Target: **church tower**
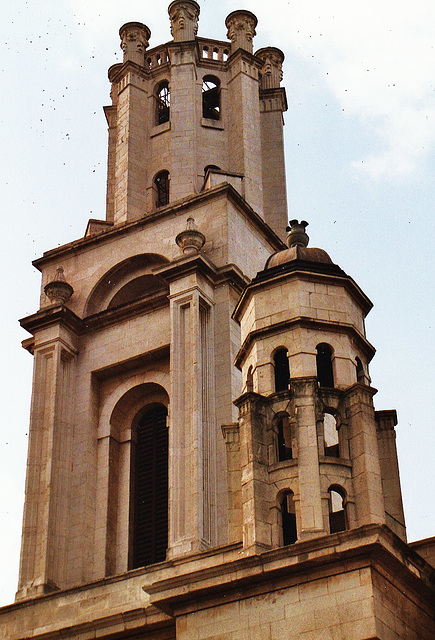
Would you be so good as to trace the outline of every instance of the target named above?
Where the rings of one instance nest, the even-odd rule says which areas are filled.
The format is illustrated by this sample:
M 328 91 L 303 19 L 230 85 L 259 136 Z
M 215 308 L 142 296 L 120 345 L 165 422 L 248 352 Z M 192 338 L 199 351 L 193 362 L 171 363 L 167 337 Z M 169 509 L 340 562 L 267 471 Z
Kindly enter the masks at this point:
M 45 253 L 33 263 L 42 273 L 40 309 L 20 322 L 31 335 L 23 345 L 35 358 L 20 572 L 16 603 L 0 610 L 0 635 L 10 640 L 146 638 L 150 640 L 320 640 L 342 638 L 349 640 L 429 640 L 435 636 L 432 601 L 435 592 L 434 543 L 425 541 L 415 551 L 407 544 L 395 444 L 396 411 L 375 411 L 368 365 L 375 352 L 366 335 L 364 320 L 372 304 L 355 282 L 321 249 L 308 247 L 307 222 L 287 221 L 283 136 L 286 95 L 281 85 L 284 54 L 276 47 L 253 48 L 258 19 L 248 10 L 233 11 L 226 19 L 228 41 L 198 36 L 199 4 L 193 0 L 175 0 L 168 7 L 172 40 L 150 49 L 151 29 L 139 22 L 129 22 L 119 29 L 124 61 L 109 68 L 112 105 L 105 107 L 109 136 L 106 219 L 89 221 L 84 237 Z

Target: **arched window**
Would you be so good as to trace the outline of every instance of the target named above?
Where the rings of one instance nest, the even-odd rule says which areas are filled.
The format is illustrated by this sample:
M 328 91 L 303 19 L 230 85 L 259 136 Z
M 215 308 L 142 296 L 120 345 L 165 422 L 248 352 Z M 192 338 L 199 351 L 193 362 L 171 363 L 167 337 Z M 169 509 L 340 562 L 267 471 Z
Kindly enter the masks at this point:
M 157 124 L 161 124 L 170 121 L 170 94 L 169 85 L 168 81 L 164 80 L 157 85 L 156 102 L 156 120 Z
M 246 383 L 246 391 L 249 392 L 253 392 L 253 370 L 252 365 L 251 365 L 248 370 L 247 374 Z
M 202 110 L 203 118 L 216 120 L 220 120 L 220 83 L 219 79 L 213 76 L 205 76 L 203 80 L 202 93 Z
M 317 367 L 317 377 L 320 387 L 334 388 L 334 380 L 332 362 L 332 355 L 333 351 L 331 346 L 322 342 L 316 347 L 317 351 L 316 363 Z
M 324 413 L 323 425 L 324 431 L 324 446 L 325 456 L 327 456 L 339 458 L 340 456 L 339 437 L 336 418 L 332 414 L 328 413 Z
M 288 353 L 286 348 L 280 348 L 275 352 L 274 359 L 275 385 L 275 390 L 276 392 L 289 389 L 290 375 L 288 357 Z
M 168 430 L 166 425 L 167 413 L 166 406 L 159 404 L 155 404 L 145 411 L 138 424 L 135 450 L 132 455 L 132 487 L 134 498 L 133 568 L 145 566 L 165 560 L 168 542 Z
M 278 460 L 280 461 L 291 460 L 293 457 L 291 437 L 291 433 L 290 424 L 288 416 L 280 416 L 277 423 L 277 446 Z
M 160 171 L 156 176 L 154 180 L 154 184 L 156 189 L 157 194 L 156 201 L 156 206 L 161 207 L 167 205 L 169 202 L 169 171 Z
M 211 170 L 215 170 L 220 171 L 221 169 L 217 165 L 209 164 L 211 165 L 206 165 L 204 168 L 204 176 L 206 176 L 208 171 Z
M 294 494 L 290 491 L 285 493 L 281 501 L 281 515 L 282 521 L 283 543 L 284 546 L 295 543 L 297 539 L 297 530 L 295 509 L 294 498 Z
M 360 358 L 356 357 L 356 370 L 357 382 L 365 384 L 364 383 L 364 377 L 365 379 L 363 366 L 361 361 Z
M 329 517 L 330 533 L 334 533 L 346 530 L 347 528 L 347 523 L 345 501 L 345 492 L 341 487 L 333 486 L 329 490 Z

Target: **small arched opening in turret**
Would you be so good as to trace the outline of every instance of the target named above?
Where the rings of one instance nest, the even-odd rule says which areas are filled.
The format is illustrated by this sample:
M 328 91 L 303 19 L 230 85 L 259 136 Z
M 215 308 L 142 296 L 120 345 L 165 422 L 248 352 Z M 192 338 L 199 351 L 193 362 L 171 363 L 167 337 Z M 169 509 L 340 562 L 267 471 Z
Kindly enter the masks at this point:
M 290 382 L 290 373 L 288 357 L 288 350 L 284 347 L 279 347 L 275 352 L 273 358 L 274 366 L 274 370 L 275 392 L 283 391 L 284 390 L 288 390 Z
M 221 115 L 220 94 L 220 82 L 218 77 L 208 75 L 203 78 L 202 93 L 202 114 L 204 119 L 220 120 Z
M 333 366 L 332 362 L 333 350 L 329 344 L 321 343 L 316 346 L 317 353 L 316 358 L 317 376 L 318 382 L 320 387 L 333 388 L 334 384 Z
M 346 494 L 343 488 L 337 485 L 333 485 L 328 489 L 329 497 L 329 519 L 330 533 L 334 533 L 344 531 L 348 528 L 347 522 L 346 505 Z
M 280 461 L 293 460 L 292 434 L 291 431 L 291 426 L 288 414 L 280 414 L 276 420 L 276 432 L 277 454 L 277 460 Z
M 170 121 L 170 94 L 169 83 L 167 80 L 163 80 L 157 85 L 155 93 L 156 99 L 156 124 L 159 125 Z
M 169 204 L 170 187 L 169 184 L 169 173 L 167 170 L 163 170 L 156 175 L 154 179 L 154 185 L 156 192 L 156 207 L 159 208 L 168 204 Z
M 282 542 L 283 546 L 294 544 L 297 540 L 297 528 L 294 495 L 292 491 L 287 491 L 283 493 L 280 502 L 282 529 Z
M 254 391 L 253 380 L 253 369 L 252 365 L 250 365 L 247 373 L 246 382 L 246 392 L 252 392 Z
M 324 450 L 325 456 L 339 458 L 340 454 L 339 435 L 337 421 L 336 417 L 332 413 L 326 412 L 323 415 L 324 446 Z
M 359 357 L 355 357 L 356 367 L 356 372 L 357 382 L 363 384 L 364 384 L 365 380 L 365 378 L 364 369 L 361 361 Z

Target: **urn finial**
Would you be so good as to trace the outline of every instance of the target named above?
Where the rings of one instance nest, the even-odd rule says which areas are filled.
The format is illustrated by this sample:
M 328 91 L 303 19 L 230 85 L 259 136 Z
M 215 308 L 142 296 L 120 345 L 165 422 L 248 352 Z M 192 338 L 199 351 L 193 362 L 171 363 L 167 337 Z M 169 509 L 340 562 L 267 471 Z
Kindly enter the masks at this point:
M 72 286 L 65 279 L 63 268 L 62 266 L 58 266 L 54 278 L 44 287 L 44 291 L 52 304 L 65 304 L 71 297 L 74 291 Z
M 309 237 L 305 230 L 309 223 L 305 221 L 298 222 L 295 218 L 289 222 L 289 225 L 286 229 L 287 233 L 287 237 L 286 241 L 289 248 L 293 246 L 298 246 L 307 247 L 309 242 Z
M 175 241 L 184 254 L 197 254 L 202 248 L 205 243 L 205 236 L 197 230 L 194 219 L 190 216 L 187 221 L 186 229 L 177 235 Z

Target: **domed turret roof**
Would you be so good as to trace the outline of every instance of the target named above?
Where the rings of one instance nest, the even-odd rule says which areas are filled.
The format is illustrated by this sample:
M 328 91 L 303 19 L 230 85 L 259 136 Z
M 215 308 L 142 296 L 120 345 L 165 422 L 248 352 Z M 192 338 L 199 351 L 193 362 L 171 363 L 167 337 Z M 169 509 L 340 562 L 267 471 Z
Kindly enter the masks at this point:
M 319 248 L 308 248 L 309 238 L 305 230 L 308 223 L 305 221 L 290 220 L 290 224 L 286 229 L 288 233 L 286 243 L 287 241 L 288 248 L 280 251 L 270 256 L 266 262 L 265 269 L 270 269 L 297 260 L 301 260 L 306 262 L 310 262 L 328 264 L 333 264 L 333 263 L 327 252 Z

